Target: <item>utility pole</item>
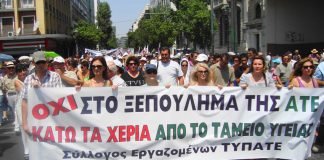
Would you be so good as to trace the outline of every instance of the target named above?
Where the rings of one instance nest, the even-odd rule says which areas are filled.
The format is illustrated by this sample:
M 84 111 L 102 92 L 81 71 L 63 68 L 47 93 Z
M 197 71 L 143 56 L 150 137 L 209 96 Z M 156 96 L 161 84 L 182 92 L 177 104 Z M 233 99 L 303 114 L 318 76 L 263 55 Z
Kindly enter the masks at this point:
M 214 0 L 210 0 L 210 26 L 211 42 L 211 50 L 210 54 L 213 55 L 214 55 L 214 48 L 215 50 L 214 41 Z
M 238 30 L 237 23 L 237 0 L 231 0 L 231 22 L 232 20 L 231 26 L 232 32 L 231 30 L 232 34 L 232 51 L 236 53 L 237 51 L 238 46 L 237 41 L 238 43 L 237 36 L 237 28 Z
M 211 21 L 210 19 L 211 23 L 210 21 L 211 29 L 211 53 L 210 51 L 211 55 L 214 55 L 214 0 L 210 0 L 211 16 Z

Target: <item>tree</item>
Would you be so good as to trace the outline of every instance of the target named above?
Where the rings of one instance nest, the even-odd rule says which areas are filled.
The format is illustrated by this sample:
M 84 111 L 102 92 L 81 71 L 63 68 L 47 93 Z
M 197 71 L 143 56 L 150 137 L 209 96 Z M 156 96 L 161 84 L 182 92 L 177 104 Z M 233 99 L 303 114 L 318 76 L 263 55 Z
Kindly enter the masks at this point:
M 160 45 L 163 46 L 172 46 L 175 40 L 176 34 L 177 36 L 177 32 L 175 29 L 175 23 L 171 20 L 173 20 L 172 15 L 173 17 L 173 14 L 171 10 L 166 8 L 157 8 L 159 9 L 151 10 L 151 13 L 147 13 L 146 18 L 141 20 L 140 20 L 138 29 L 134 32 L 129 32 L 128 35 L 128 43 L 129 47 L 140 48 L 138 47 L 143 47 L 149 45 L 150 50 L 151 49 L 156 48 Z
M 76 26 L 74 30 L 75 32 L 75 37 L 78 44 L 80 48 L 95 48 L 100 39 L 100 35 L 103 33 L 98 29 L 97 29 L 96 25 L 88 23 L 89 22 L 84 21 L 80 21 Z
M 110 21 L 111 16 L 111 12 L 109 4 L 106 2 L 101 2 L 99 5 L 97 13 L 97 24 L 102 33 L 100 39 L 100 43 L 101 48 L 108 48 L 112 46 L 112 45 L 109 43 L 114 41 L 110 39 L 112 39 L 115 38 L 113 33 L 112 24 L 111 19 Z
M 178 10 L 175 17 L 174 21 L 177 22 L 177 29 L 178 27 L 180 33 L 182 34 L 183 33 L 186 39 L 187 39 L 191 42 L 193 42 L 195 48 L 196 48 L 198 44 L 201 48 L 205 48 L 209 47 L 211 43 L 210 20 L 211 19 L 210 15 L 210 11 L 208 10 L 206 1 L 200 0 L 181 0 L 178 4 Z

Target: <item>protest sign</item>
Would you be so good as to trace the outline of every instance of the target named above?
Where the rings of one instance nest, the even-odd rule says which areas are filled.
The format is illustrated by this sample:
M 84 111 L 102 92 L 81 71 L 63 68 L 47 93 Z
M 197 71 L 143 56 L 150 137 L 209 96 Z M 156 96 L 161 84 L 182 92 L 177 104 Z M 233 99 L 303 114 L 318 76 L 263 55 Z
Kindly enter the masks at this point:
M 51 159 L 176 159 L 226 159 L 277 158 L 301 160 L 307 158 L 314 138 L 314 134 L 324 105 L 323 97 L 324 89 L 309 89 L 295 88 L 291 90 L 283 89 L 257 87 L 244 90 L 238 87 L 231 87 L 220 90 L 216 87 L 172 87 L 168 89 L 161 87 L 131 87 L 119 88 L 114 91 L 109 87 L 103 88 L 83 88 L 77 93 L 74 88 L 49 88 L 33 89 L 29 92 L 28 109 L 28 123 L 32 135 L 30 139 L 30 155 L 32 160 Z

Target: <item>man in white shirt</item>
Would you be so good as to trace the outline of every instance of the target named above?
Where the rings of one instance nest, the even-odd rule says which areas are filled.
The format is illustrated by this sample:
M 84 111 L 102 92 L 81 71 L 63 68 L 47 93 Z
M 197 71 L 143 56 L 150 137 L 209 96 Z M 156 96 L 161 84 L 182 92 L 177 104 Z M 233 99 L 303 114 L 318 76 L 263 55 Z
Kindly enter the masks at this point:
M 166 47 L 163 47 L 161 50 L 160 54 L 161 56 L 161 62 L 157 61 L 156 65 L 158 69 L 158 74 L 157 76 L 159 83 L 165 86 L 171 85 L 170 86 L 182 85 L 184 84 L 184 80 L 182 71 L 180 65 L 176 62 L 170 60 L 170 49 Z

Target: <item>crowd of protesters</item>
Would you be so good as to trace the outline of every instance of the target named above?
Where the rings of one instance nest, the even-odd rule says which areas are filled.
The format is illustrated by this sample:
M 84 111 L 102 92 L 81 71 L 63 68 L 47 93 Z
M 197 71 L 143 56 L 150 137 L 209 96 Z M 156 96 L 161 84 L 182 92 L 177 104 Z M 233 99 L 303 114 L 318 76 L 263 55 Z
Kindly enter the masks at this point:
M 27 133 L 29 133 L 27 119 L 27 113 L 28 89 L 34 87 L 76 87 L 77 91 L 84 87 L 111 87 L 115 88 L 119 87 L 136 86 L 164 86 L 168 88 L 172 86 L 182 86 L 186 87 L 195 86 L 214 86 L 220 89 L 224 87 L 235 86 L 245 89 L 250 86 L 273 87 L 280 89 L 284 87 L 292 88 L 297 87 L 315 88 L 324 86 L 324 56 L 315 49 L 311 50 L 309 56 L 302 57 L 297 50 L 293 53 L 289 52 L 285 53 L 280 56 L 275 56 L 270 53 L 266 55 L 251 48 L 244 54 L 227 53 L 212 55 L 196 52 L 176 54 L 178 56 L 172 56 L 169 48 L 161 48 L 160 53 L 156 54 L 144 54 L 139 56 L 134 54 L 128 53 L 115 57 L 105 56 L 99 56 L 93 57 L 88 53 L 83 54 L 82 58 L 74 57 L 64 58 L 60 56 L 52 58 L 45 58 L 44 52 L 40 51 L 35 52 L 31 57 L 23 56 L 15 61 L 3 62 L 1 70 L 0 91 L 0 126 L 10 121 L 14 121 L 16 133 L 21 133 L 25 148 L 25 154 L 27 160 L 29 151 L 26 142 Z M 315 144 L 311 150 L 318 153 L 320 146 L 323 146 L 324 135 L 324 124 L 319 127 Z

